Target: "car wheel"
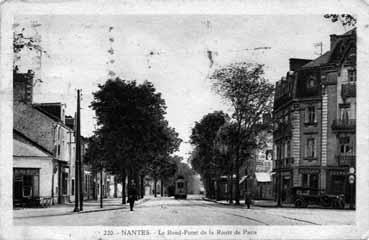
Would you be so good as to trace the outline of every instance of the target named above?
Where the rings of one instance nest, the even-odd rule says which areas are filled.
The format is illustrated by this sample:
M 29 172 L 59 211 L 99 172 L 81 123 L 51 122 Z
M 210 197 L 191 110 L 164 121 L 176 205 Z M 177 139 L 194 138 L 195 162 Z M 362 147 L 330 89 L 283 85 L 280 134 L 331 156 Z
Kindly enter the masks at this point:
M 305 204 L 303 200 L 301 199 L 297 199 L 294 204 L 295 204 L 296 209 L 297 208 L 300 208 L 304 207 Z
M 329 207 L 331 205 L 329 197 L 325 196 L 321 198 L 321 205 L 325 207 Z

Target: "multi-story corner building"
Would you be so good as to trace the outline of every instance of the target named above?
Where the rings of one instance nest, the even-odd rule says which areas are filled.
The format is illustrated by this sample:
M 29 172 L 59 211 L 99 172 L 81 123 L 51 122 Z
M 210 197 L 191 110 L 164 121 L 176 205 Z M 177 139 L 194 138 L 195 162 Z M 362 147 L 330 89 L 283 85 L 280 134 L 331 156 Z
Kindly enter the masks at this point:
M 322 190 L 335 194 L 344 193 L 348 199 L 354 194 L 350 191 L 347 179 L 349 168 L 355 166 L 356 86 L 356 31 L 352 30 L 342 35 L 331 35 L 331 50 L 314 60 L 302 59 L 290 59 L 290 69 L 286 76 L 276 83 L 276 88 L 274 104 L 274 130 L 273 134 L 274 150 L 274 191 L 280 194 L 282 201 L 290 201 L 290 189 L 294 186 L 304 186 Z
M 13 114 L 14 142 L 14 155 L 13 168 L 15 178 L 13 187 L 14 191 L 14 199 L 22 200 L 31 199 L 49 198 L 54 202 L 62 203 L 70 198 L 69 189 L 71 188 L 69 179 L 71 158 L 73 154 L 68 144 L 71 140 L 73 136 L 73 131 L 65 123 L 65 105 L 60 103 L 36 104 L 33 103 L 33 76 L 31 72 L 25 73 L 19 73 L 15 71 L 13 77 L 14 89 Z M 43 156 L 37 161 L 30 161 L 35 159 L 34 153 L 38 157 Z M 26 148 L 32 147 L 33 151 L 22 151 Z M 21 144 L 18 140 L 22 140 Z

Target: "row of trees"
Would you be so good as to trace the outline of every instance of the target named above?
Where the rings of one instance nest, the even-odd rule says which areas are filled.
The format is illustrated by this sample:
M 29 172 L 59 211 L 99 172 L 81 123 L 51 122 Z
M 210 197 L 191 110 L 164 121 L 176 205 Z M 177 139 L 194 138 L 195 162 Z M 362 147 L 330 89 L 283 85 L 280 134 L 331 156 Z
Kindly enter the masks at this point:
M 159 179 L 163 182 L 173 176 L 177 170 L 177 156 L 172 156 L 174 152 L 178 150 L 181 140 L 174 128 L 170 127 L 164 116 L 166 113 L 166 104 L 160 93 L 158 93 L 151 82 L 146 81 L 140 85 L 135 81 L 128 81 L 118 78 L 114 79 L 110 79 L 103 84 L 98 86 L 99 90 L 93 93 L 94 98 L 90 107 L 95 111 L 98 128 L 90 139 L 89 147 L 85 156 L 85 162 L 90 164 L 97 170 L 101 171 L 104 169 L 120 177 L 123 186 L 122 193 L 122 203 L 126 202 L 125 189 L 126 185 L 125 181 L 127 177 L 129 185 L 133 179 L 136 185 L 141 184 L 141 197 L 143 194 L 143 184 L 144 176 L 149 175 L 154 179 L 156 189 L 156 183 Z
M 191 163 L 193 167 L 201 176 L 205 183 L 205 189 L 208 197 L 216 195 L 212 180 L 213 179 L 223 175 L 228 176 L 229 181 L 235 182 L 235 203 L 239 205 L 240 193 L 240 188 L 239 184 L 240 176 L 240 168 L 246 161 L 251 159 L 255 149 L 265 146 L 265 139 L 260 133 L 271 128 L 271 122 L 262 121 L 263 116 L 271 114 L 274 86 L 263 77 L 264 74 L 263 65 L 242 62 L 229 65 L 214 71 L 211 77 L 214 90 L 230 104 L 231 108 L 231 115 L 218 111 L 205 115 L 200 121 L 195 123 L 190 139 L 194 147 L 191 158 Z M 231 180 L 235 177 L 235 181 Z

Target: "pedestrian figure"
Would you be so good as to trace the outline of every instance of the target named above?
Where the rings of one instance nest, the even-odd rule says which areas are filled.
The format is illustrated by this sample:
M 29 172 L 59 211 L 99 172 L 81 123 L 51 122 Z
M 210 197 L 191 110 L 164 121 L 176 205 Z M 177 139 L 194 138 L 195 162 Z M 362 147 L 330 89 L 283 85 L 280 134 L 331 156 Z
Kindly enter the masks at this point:
M 134 204 L 134 200 L 135 201 L 137 197 L 137 193 L 136 186 L 133 180 L 131 180 L 131 183 L 128 189 L 128 201 L 130 205 L 130 211 L 133 211 Z
M 251 193 L 249 192 L 245 192 L 245 196 L 244 194 L 245 200 L 245 204 L 249 210 L 251 203 Z

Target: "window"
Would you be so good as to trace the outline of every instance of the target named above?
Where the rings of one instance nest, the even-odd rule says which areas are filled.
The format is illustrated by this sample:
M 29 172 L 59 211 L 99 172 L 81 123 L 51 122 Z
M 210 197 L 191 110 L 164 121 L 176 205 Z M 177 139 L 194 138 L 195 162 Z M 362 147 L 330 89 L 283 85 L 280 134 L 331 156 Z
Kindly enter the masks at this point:
M 57 149 L 57 155 L 60 156 L 60 144 L 58 144 Z
M 314 88 L 316 85 L 316 77 L 312 75 L 311 75 L 308 80 L 307 83 L 307 88 Z
M 305 173 L 301 175 L 302 177 L 302 186 L 305 187 L 309 187 L 315 189 L 319 188 L 318 187 L 319 182 L 319 178 L 317 173 L 307 174 L 309 173 Z
M 23 176 L 23 197 L 32 197 L 32 192 L 33 180 L 33 176 L 29 175 L 25 175 L 27 176 Z
M 62 194 L 67 195 L 67 191 L 68 173 L 64 172 L 62 174 Z
M 340 116 L 342 121 L 348 121 L 349 119 L 350 112 L 350 108 L 348 107 L 343 107 L 341 108 L 340 109 Z
M 349 70 L 348 71 L 348 81 L 351 82 L 355 82 L 356 80 L 356 70 L 351 69 Z
M 302 186 L 304 187 L 308 187 L 308 174 L 302 174 Z
M 315 139 L 313 138 L 308 138 L 306 144 L 306 152 L 305 157 L 311 158 L 315 158 L 316 157 L 315 144 Z
M 307 108 L 305 122 L 306 123 L 311 124 L 316 123 L 316 119 L 315 108 L 314 106 L 310 106 L 308 107 Z
M 287 142 L 285 142 L 284 145 L 284 158 L 287 158 L 289 153 L 288 154 L 288 149 L 289 145 L 288 147 L 289 143 Z
M 291 157 L 291 146 L 290 141 L 287 141 L 287 157 Z
M 353 153 L 353 147 L 349 136 L 344 136 L 346 137 L 340 137 L 339 141 L 340 145 L 340 153 L 346 155 L 344 154 L 349 155 Z
M 318 187 L 318 174 L 310 174 L 309 185 L 309 187 L 317 189 Z

